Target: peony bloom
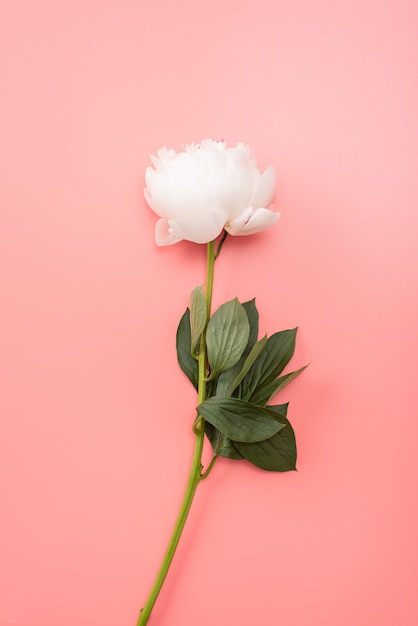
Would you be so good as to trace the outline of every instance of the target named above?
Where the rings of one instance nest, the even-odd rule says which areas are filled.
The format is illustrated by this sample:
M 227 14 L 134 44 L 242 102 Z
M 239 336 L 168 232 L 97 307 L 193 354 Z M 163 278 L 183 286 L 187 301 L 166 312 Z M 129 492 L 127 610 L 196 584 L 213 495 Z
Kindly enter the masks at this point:
M 217 142 L 207 138 L 198 145 L 187 146 L 184 152 L 177 153 L 173 150 L 163 147 L 158 152 L 158 156 L 151 156 L 154 167 L 148 167 L 145 174 L 146 184 L 144 191 L 145 199 L 150 207 L 160 218 L 156 225 L 156 243 L 160 246 L 170 245 L 185 240 L 203 244 L 215 239 L 225 229 L 230 235 L 250 235 L 261 231 L 276 223 L 280 214 L 272 210 L 272 202 L 275 190 L 276 179 L 274 167 L 268 167 L 262 174 L 247 145 L 239 142 L 234 148 L 227 148 L 224 142 Z

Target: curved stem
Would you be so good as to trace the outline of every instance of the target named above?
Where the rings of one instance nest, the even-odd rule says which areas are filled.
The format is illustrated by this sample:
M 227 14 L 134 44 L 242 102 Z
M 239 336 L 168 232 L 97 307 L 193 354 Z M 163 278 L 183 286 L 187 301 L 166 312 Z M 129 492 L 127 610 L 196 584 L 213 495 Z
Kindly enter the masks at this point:
M 141 611 L 137 625 L 140 626 L 147 624 L 150 615 L 158 596 L 167 574 L 173 558 L 191 507 L 196 489 L 201 479 L 200 475 L 202 467 L 201 464 L 201 457 L 203 446 L 204 431 L 202 429 L 196 436 L 196 441 L 192 464 L 188 482 L 182 505 L 167 549 L 162 563 L 153 587 L 145 605 Z
M 145 626 L 148 622 L 150 615 L 166 577 L 177 547 L 190 510 L 197 487 L 200 481 L 208 475 L 212 468 L 216 457 L 212 461 L 207 470 L 202 475 L 202 455 L 205 431 L 205 422 L 202 416 L 193 424 L 193 431 L 196 437 L 193 458 L 186 490 L 177 520 L 168 546 L 158 573 L 151 591 L 145 604 L 140 613 L 137 626 Z M 206 376 L 207 372 L 206 337 L 206 327 L 202 334 L 200 342 L 200 349 L 198 357 L 198 405 L 206 399 Z M 210 318 L 213 286 L 215 254 L 215 241 L 207 243 L 207 257 L 206 302 L 207 324 Z
M 223 245 L 228 235 L 228 233 L 225 229 L 222 236 L 222 237 L 219 242 L 215 255 L 215 260 L 217 259 L 221 251 Z
M 201 473 L 201 477 L 200 475 L 201 480 L 203 480 L 207 478 L 213 468 L 214 465 L 218 457 L 218 455 L 214 455 L 209 465 L 205 471 Z

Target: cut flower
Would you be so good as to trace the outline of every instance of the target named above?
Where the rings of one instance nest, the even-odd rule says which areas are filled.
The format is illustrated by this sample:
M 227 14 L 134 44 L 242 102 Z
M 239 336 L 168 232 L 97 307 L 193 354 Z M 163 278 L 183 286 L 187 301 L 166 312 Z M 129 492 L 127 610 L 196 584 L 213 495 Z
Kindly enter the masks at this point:
M 297 453 L 295 433 L 287 417 L 288 404 L 269 404 L 276 394 L 305 370 L 306 366 L 283 374 L 294 353 L 297 327 L 259 338 L 259 315 L 254 299 L 242 302 L 236 297 L 223 303 L 212 314 L 212 300 L 215 265 L 228 234 L 237 235 L 253 234 L 266 229 L 277 221 L 279 213 L 273 211 L 272 202 L 275 189 L 275 172 L 271 166 L 261 173 L 247 145 L 240 143 L 228 150 L 224 143 L 206 139 L 198 146 L 193 145 L 178 153 L 163 147 L 152 159 L 154 167 L 147 167 L 145 195 L 148 204 L 159 217 L 156 227 L 156 241 L 159 246 L 171 245 L 183 239 L 206 245 L 206 283 L 193 288 L 189 305 L 180 320 L 176 335 L 178 364 L 197 392 L 197 401 L 192 429 L 195 443 L 190 472 L 182 502 L 168 546 L 148 597 L 139 614 L 137 626 L 147 626 L 156 601 L 166 578 L 188 517 L 197 488 L 211 473 L 218 458 L 247 462 L 265 471 L 284 472 L 296 470 Z M 205 446 L 209 441 L 213 456 L 207 464 L 203 462 Z
M 272 203 L 275 191 L 276 177 L 274 168 L 270 166 L 263 173 L 258 167 L 249 147 L 243 143 L 238 143 L 235 147 L 227 148 L 225 143 L 206 139 L 197 145 L 186 146 L 185 151 L 177 153 L 163 146 L 158 152 L 158 156 L 151 156 L 154 167 L 147 167 L 145 174 L 146 186 L 144 190 L 145 199 L 150 207 L 160 218 L 156 225 L 155 235 L 157 246 L 169 245 L 185 240 L 201 244 L 214 240 L 225 229 L 230 235 L 251 235 L 266 229 L 277 221 L 280 214 L 273 211 Z

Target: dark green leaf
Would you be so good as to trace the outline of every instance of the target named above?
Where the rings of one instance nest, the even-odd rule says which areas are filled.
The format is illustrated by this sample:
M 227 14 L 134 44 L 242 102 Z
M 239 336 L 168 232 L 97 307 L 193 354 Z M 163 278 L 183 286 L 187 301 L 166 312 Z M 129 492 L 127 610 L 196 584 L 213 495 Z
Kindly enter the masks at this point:
M 263 387 L 258 391 L 251 396 L 251 401 L 259 405 L 264 405 L 276 394 L 293 380 L 301 373 L 306 369 L 307 365 L 295 371 L 280 377 L 267 384 L 265 387 Z
M 259 315 L 256 307 L 255 298 L 242 304 L 247 315 L 250 327 L 250 332 L 248 342 L 243 354 L 245 356 L 247 356 L 258 338 L 259 324 Z
M 235 366 L 223 372 L 219 377 L 216 395 L 218 396 L 229 397 L 233 395 L 233 393 L 249 370 L 254 362 L 266 345 L 267 338 L 266 336 L 254 344 L 250 352 L 246 357 L 242 357 Z
M 236 389 L 250 369 L 256 360 L 264 349 L 267 343 L 267 336 L 264 336 L 262 339 L 254 344 L 250 352 L 246 358 L 242 368 L 240 372 L 236 375 L 235 379 L 231 382 L 231 393 Z
M 242 460 L 244 457 L 240 454 L 232 441 L 227 436 L 223 434 L 211 424 L 209 422 L 205 422 L 205 431 L 212 445 L 215 455 L 234 460 Z M 286 417 L 288 406 L 288 404 L 284 404 L 275 406 L 280 414 L 284 417 Z
M 188 308 L 187 309 L 180 321 L 177 331 L 176 340 L 177 356 L 180 367 L 197 390 L 198 384 L 198 363 L 191 355 L 191 341 L 190 318 L 190 312 Z
M 242 370 L 248 356 L 256 343 L 258 335 L 258 313 L 255 304 L 255 299 L 242 304 L 246 312 L 250 326 L 250 332 L 247 345 L 240 360 L 232 367 L 222 372 L 217 379 L 216 395 L 225 397 L 234 394 L 235 387 L 231 388 L 233 382 Z
M 237 364 L 236 364 L 231 368 L 222 372 L 217 379 L 216 395 L 220 397 L 228 397 L 232 395 L 233 391 L 229 391 L 231 390 L 232 383 L 241 370 L 245 362 L 245 357 L 241 357 Z
M 274 413 L 273 415 L 274 418 L 279 420 L 283 418 L 282 417 L 286 418 L 288 410 L 289 403 L 283 403 L 285 404 L 277 405 L 271 405 L 264 407 L 268 410 L 271 410 L 278 414 L 280 414 L 276 417 Z
M 205 422 L 205 431 L 212 445 L 215 455 L 236 460 L 242 460 L 243 458 L 235 447 L 230 439 L 211 424 L 209 422 Z
M 206 301 L 202 286 L 198 286 L 193 291 L 191 295 L 190 320 L 191 336 L 191 352 L 192 354 L 196 351 L 196 346 L 203 331 L 206 325 L 207 318 Z
M 281 331 L 274 334 L 268 338 L 266 346 L 259 356 L 242 382 L 242 397 L 246 400 L 251 401 L 256 392 L 260 390 L 276 378 L 283 370 L 292 357 L 294 351 L 297 328 L 289 330 Z
M 274 419 L 285 425 L 279 432 L 268 439 L 255 443 L 244 443 L 234 441 L 234 445 L 242 456 L 258 467 L 265 470 L 281 472 L 295 470 L 296 466 L 297 451 L 294 431 L 290 423 L 286 417 L 287 405 L 278 405 L 274 406 L 265 407 L 270 413 Z
M 230 368 L 238 362 L 247 344 L 250 330 L 248 319 L 244 308 L 236 298 L 220 306 L 210 319 L 207 327 L 206 338 L 208 360 L 210 365 L 212 378 L 221 372 Z
M 207 382 L 206 385 L 206 399 L 208 399 L 213 396 L 216 395 L 217 381 L 219 379 L 215 379 L 215 380 Z
M 285 426 L 278 422 L 274 417 L 271 412 L 266 409 L 235 398 L 224 398 L 214 397 L 204 402 L 197 407 L 197 411 L 210 423 L 214 426 L 222 433 L 234 441 L 247 442 L 261 441 L 270 437 Z

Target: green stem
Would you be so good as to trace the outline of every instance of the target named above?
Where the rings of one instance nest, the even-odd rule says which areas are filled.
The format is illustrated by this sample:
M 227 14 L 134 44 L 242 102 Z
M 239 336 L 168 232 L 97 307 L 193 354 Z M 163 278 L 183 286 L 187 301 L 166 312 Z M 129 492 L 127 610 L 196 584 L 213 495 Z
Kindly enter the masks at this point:
M 209 465 L 206 470 L 202 473 L 201 474 L 201 480 L 203 480 L 207 478 L 211 471 L 218 457 L 217 455 L 214 455 Z
M 140 613 L 137 626 L 146 626 L 171 564 L 190 510 L 197 487 L 200 481 L 207 477 L 214 464 L 214 458 L 207 470 L 202 475 L 202 455 L 205 431 L 205 422 L 201 416 L 193 428 L 196 438 L 192 464 L 184 497 L 174 529 L 162 563 L 151 591 L 145 604 Z M 200 339 L 200 349 L 198 359 L 198 404 L 202 403 L 206 398 L 207 357 L 206 352 L 206 327 Z M 213 286 L 215 253 L 215 241 L 207 243 L 207 258 L 206 303 L 207 323 L 210 318 Z

